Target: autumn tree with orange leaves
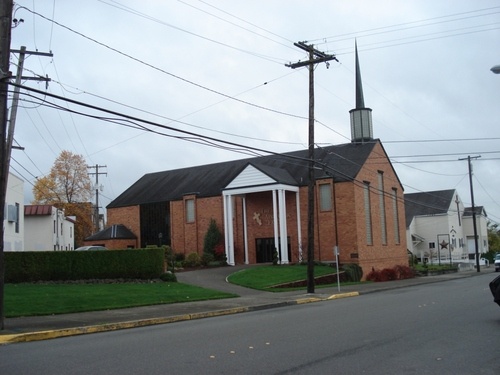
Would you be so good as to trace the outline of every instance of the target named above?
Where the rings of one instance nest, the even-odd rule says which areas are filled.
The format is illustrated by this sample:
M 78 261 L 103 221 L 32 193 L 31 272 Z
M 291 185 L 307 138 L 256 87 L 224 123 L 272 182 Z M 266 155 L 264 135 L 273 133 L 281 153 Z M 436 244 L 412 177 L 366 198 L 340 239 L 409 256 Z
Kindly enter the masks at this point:
M 93 213 L 93 206 L 91 202 L 93 194 L 92 184 L 87 172 L 87 164 L 82 155 L 73 154 L 72 152 L 64 150 L 60 154 L 55 161 L 48 175 L 38 179 L 34 185 L 33 189 L 34 199 L 32 204 L 47 204 L 55 206 L 56 208 L 64 210 L 66 216 L 76 216 L 75 231 L 75 247 L 79 246 L 83 243 L 83 239 L 91 235 L 94 226 L 92 221 Z

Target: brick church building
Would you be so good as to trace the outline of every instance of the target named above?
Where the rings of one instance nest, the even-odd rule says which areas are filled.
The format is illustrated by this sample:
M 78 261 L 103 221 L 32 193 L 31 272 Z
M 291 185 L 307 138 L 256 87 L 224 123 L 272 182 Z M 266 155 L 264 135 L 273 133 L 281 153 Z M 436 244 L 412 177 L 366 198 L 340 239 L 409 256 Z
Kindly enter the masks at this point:
M 276 248 L 281 264 L 294 263 L 307 258 L 308 198 L 309 166 L 308 150 L 258 157 L 146 174 L 107 206 L 108 225 L 124 225 L 135 237 L 127 247 L 169 244 L 175 253 L 203 253 L 203 242 L 211 219 L 214 219 L 223 233 L 227 260 L 230 265 L 271 262 Z M 350 111 L 351 123 L 351 143 L 315 148 L 314 161 L 314 243 L 315 261 L 335 261 L 334 246 L 338 246 L 340 263 L 358 263 L 367 274 L 373 268 L 378 269 L 408 264 L 403 193 L 403 188 L 380 140 L 373 138 L 371 109 L 365 107 L 356 49 L 356 108 Z M 106 244 L 106 239 L 101 239 L 99 244 Z

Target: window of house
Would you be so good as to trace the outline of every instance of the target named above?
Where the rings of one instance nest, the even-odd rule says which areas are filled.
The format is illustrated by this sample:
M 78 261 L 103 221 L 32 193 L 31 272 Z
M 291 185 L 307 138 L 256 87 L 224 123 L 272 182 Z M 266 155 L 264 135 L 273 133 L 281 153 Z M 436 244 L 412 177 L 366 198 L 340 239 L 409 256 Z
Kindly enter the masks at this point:
M 19 216 L 20 207 L 19 203 L 15 203 L 16 220 L 15 221 L 15 233 L 19 233 Z
M 331 185 L 329 184 L 320 184 L 319 187 L 320 209 L 320 211 L 331 211 L 332 209 L 332 192 Z
M 393 210 L 394 230 L 394 239 L 396 244 L 400 244 L 400 236 L 399 229 L 400 231 L 399 222 L 398 202 L 397 189 L 393 187 L 392 194 L 393 192 L 392 201 Z
M 386 218 L 385 205 L 383 172 L 379 170 L 378 175 L 378 184 L 379 206 L 380 214 L 381 234 L 382 244 L 386 245 L 387 243 L 387 239 Z
M 186 222 L 191 223 L 195 221 L 195 208 L 194 199 L 186 199 L 185 202 L 185 212 Z
M 429 249 L 435 249 L 435 242 L 429 242 Z
M 364 201 L 365 217 L 366 237 L 366 241 L 368 245 L 373 245 L 372 228 L 371 210 L 370 197 L 370 190 L 369 192 L 370 187 L 369 182 L 364 182 Z

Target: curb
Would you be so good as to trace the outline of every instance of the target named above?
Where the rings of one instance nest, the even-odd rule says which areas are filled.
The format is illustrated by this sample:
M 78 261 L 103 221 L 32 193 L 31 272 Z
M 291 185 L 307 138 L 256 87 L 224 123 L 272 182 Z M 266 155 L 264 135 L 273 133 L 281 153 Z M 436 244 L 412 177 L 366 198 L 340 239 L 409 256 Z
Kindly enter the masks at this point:
M 317 297 L 300 298 L 295 300 L 253 306 L 232 308 L 228 309 L 180 315 L 171 317 L 146 319 L 116 323 L 111 323 L 89 326 L 65 329 L 61 329 L 15 334 L 0 335 L 0 345 L 15 343 L 38 341 L 65 337 L 104 332 L 163 324 L 207 318 L 269 309 L 324 301 L 355 296 L 359 296 L 359 292 L 351 292 L 349 293 L 336 294 L 325 298 Z

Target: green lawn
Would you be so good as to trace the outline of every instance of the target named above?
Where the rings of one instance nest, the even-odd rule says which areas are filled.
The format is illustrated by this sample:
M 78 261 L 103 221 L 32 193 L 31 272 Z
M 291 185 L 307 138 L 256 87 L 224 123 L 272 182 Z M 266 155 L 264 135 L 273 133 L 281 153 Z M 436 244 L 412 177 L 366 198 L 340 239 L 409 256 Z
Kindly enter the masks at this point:
M 25 316 L 46 315 L 105 310 L 160 304 L 164 304 L 238 297 L 236 295 L 175 282 L 161 282 L 155 283 L 79 284 L 6 284 L 4 288 L 4 313 L 7 318 Z M 307 279 L 307 265 L 266 266 L 251 267 L 235 273 L 229 276 L 229 282 L 251 288 L 268 291 L 277 291 L 292 290 L 287 288 L 272 288 L 272 286 L 283 283 Z M 328 266 L 315 266 L 314 275 L 319 276 L 334 273 L 335 269 Z
M 257 266 L 248 268 L 232 274 L 228 277 L 228 281 L 234 284 L 260 290 L 271 291 L 279 291 L 294 290 L 287 288 L 272 288 L 276 285 L 294 281 L 307 280 L 307 265 L 284 265 L 278 266 L 266 265 L 264 266 Z M 316 265 L 314 268 L 314 277 L 321 276 L 335 273 L 337 269 L 324 265 Z M 294 288 L 297 289 L 305 289 L 303 288 Z
M 165 283 L 150 283 L 86 284 L 6 284 L 4 290 L 4 312 L 6 317 L 61 314 L 68 313 L 114 309 L 151 305 L 237 297 L 236 295 L 184 284 L 163 282 Z

